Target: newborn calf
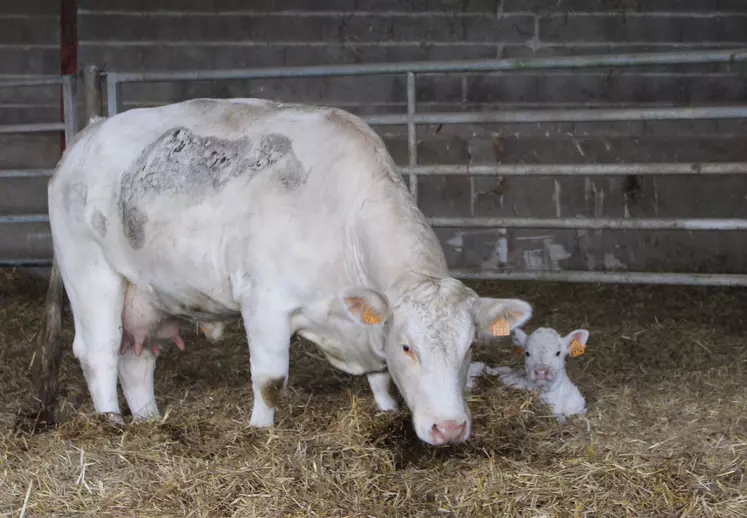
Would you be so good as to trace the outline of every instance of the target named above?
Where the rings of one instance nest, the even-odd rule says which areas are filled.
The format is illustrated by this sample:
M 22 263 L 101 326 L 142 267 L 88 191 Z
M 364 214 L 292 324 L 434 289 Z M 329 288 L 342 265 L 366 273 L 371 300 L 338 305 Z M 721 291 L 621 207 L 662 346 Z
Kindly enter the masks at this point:
M 553 328 L 539 328 L 529 335 L 518 329 L 514 330 L 512 337 L 514 343 L 525 355 L 525 375 L 506 367 L 500 367 L 493 369 L 504 383 L 515 388 L 538 391 L 542 400 L 551 407 L 553 413 L 560 423 L 564 423 L 566 416 L 586 413 L 586 401 L 578 389 L 568 377 L 565 366 L 566 356 L 574 357 L 583 354 L 589 334 L 587 330 L 577 329 L 562 338 Z

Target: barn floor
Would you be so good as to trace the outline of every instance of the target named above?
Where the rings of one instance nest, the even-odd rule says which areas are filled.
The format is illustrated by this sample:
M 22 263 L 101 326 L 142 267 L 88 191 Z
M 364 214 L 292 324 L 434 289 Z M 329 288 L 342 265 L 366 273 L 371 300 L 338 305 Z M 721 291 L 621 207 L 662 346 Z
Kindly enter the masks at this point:
M 377 415 L 366 382 L 336 372 L 306 343 L 293 348 L 290 390 L 283 396 L 274 431 L 257 431 L 250 428 L 249 359 L 241 329 L 236 324 L 224 344 L 213 346 L 188 332 L 186 353 L 166 350 L 157 369 L 157 394 L 164 417 L 161 422 L 126 426 L 123 431 L 90 417 L 91 407 L 82 374 L 71 353 L 72 325 L 68 311 L 64 326 L 67 346 L 63 366 L 63 422 L 57 429 L 33 435 L 15 426 L 15 412 L 26 396 L 32 341 L 40 316 L 46 282 L 0 270 L 0 516 L 18 516 L 26 500 L 26 516 L 263 516 L 534 516 L 747 516 L 747 338 L 744 321 L 747 293 L 743 290 L 660 287 L 482 283 L 480 294 L 525 296 L 537 311 L 528 328 L 549 324 L 565 332 L 584 325 L 592 332 L 586 354 L 570 361 L 569 371 L 590 403 L 590 415 L 558 425 L 532 396 L 505 388 L 494 378 L 481 378 L 469 401 L 474 417 L 474 436 L 467 445 L 442 449 L 427 447 L 415 438 L 406 415 Z M 476 346 L 474 359 L 494 364 L 517 364 L 508 341 L 491 346 Z

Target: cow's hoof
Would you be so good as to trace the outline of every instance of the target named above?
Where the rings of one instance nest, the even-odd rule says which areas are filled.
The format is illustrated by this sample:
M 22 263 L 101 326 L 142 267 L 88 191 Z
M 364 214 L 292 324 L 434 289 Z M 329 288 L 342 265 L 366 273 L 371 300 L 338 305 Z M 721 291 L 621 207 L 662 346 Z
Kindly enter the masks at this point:
M 160 420 L 161 415 L 157 412 L 153 413 L 133 416 L 133 423 L 142 423 L 155 422 Z
M 393 398 L 389 397 L 390 398 L 380 398 L 376 399 L 376 403 L 379 411 L 384 412 L 395 412 L 399 410 L 399 406 Z
M 270 411 L 254 411 L 250 418 L 249 424 L 254 427 L 261 428 L 267 428 L 273 426 L 274 416 L 274 412 Z
M 119 427 L 121 427 L 125 424 L 121 414 L 112 412 L 107 412 L 103 414 L 103 415 L 107 424 Z

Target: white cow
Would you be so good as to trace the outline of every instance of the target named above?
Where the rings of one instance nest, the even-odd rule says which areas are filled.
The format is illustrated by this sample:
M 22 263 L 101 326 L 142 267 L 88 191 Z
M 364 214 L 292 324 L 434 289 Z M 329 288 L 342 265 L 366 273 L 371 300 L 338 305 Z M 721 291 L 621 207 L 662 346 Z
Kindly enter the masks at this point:
M 159 415 L 152 384 L 156 357 L 144 341 L 175 338 L 171 318 L 203 323 L 206 334 L 220 335 L 220 323 L 242 317 L 248 337 L 254 402 L 249 423 L 260 428 L 273 425 L 277 394 L 288 382 L 290 337 L 296 332 L 315 343 L 335 367 L 352 374 L 366 374 L 380 410 L 398 408 L 389 390 L 392 377 L 412 412 L 414 426 L 419 439 L 434 445 L 466 441 L 472 424 L 463 393 L 473 340 L 477 331 L 505 335 L 531 318 L 531 306 L 522 300 L 483 298 L 449 275 L 440 243 L 407 190 L 381 138 L 358 118 L 341 110 L 250 99 L 197 99 L 161 107 L 131 110 L 87 125 L 67 150 L 48 186 L 48 200 L 55 259 L 50 287 L 63 281 L 74 313 L 75 335 L 73 350 L 81 364 L 96 411 L 121 419 L 117 396 L 117 374 L 133 417 L 140 419 Z M 137 347 L 125 345 L 119 355 L 120 344 L 127 336 Z

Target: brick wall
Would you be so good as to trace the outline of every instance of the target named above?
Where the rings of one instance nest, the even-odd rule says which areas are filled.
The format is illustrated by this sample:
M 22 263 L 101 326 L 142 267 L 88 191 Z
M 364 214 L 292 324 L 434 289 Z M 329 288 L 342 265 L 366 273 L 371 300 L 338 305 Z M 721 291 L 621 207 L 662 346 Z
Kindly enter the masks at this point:
M 79 0 L 80 61 L 122 71 L 281 66 L 343 63 L 568 55 L 747 47 L 747 0 L 319 0 Z M 552 163 L 650 161 L 747 161 L 745 121 L 694 121 L 688 122 L 485 125 L 421 128 L 419 152 L 421 163 Z M 421 178 L 421 204 L 427 215 L 478 216 L 744 217 L 747 213 L 743 182 L 726 178 L 653 179 L 641 177 L 598 179 L 449 178 Z M 703 105 L 745 103 L 747 97 L 744 64 L 564 71 L 418 76 L 418 110 L 435 111 L 649 105 Z M 506 236 L 508 258 L 499 254 L 499 230 L 463 231 L 439 230 L 452 266 L 491 267 L 507 261 L 517 267 L 599 269 L 605 268 L 743 271 L 740 259 L 745 240 L 742 233 L 604 232 L 509 230 Z M 360 114 L 405 111 L 404 78 L 397 75 L 360 78 L 204 82 L 124 85 L 122 109 L 166 103 L 199 96 L 255 96 L 340 106 Z M 407 144 L 403 128 L 379 128 L 398 163 L 406 163 Z

